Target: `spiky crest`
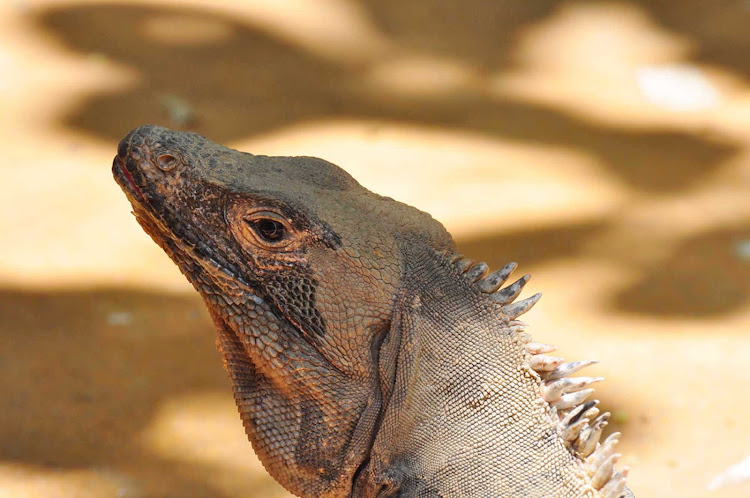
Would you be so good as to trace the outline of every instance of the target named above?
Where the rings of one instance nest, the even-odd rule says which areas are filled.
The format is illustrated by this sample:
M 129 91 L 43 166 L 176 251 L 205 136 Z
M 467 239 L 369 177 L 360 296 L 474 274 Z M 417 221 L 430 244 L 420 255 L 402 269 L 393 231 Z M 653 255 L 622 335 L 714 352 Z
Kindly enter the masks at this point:
M 492 273 L 488 273 L 488 264 L 481 262 L 476 262 L 459 254 L 446 254 L 449 261 L 476 289 L 501 307 L 503 317 L 508 320 L 509 330 L 526 340 L 526 365 L 539 379 L 540 398 L 547 404 L 548 412 L 552 417 L 558 433 L 571 453 L 580 461 L 592 485 L 602 498 L 618 498 L 626 496 L 627 466 L 616 470 L 615 465 L 621 455 L 614 450 L 621 436 L 617 431 L 600 443 L 600 437 L 611 416 L 609 412 L 601 413 L 597 407 L 599 400 L 585 401 L 595 391 L 587 386 L 603 381 L 604 377 L 570 377 L 580 370 L 597 362 L 593 360 L 567 362 L 562 358 L 548 355 L 558 349 L 552 345 L 533 342 L 530 335 L 524 331 L 526 324 L 516 319 L 532 308 L 541 297 L 541 292 L 520 301 L 514 302 L 530 278 L 529 273 L 506 287 L 502 287 L 517 266 L 513 261 Z

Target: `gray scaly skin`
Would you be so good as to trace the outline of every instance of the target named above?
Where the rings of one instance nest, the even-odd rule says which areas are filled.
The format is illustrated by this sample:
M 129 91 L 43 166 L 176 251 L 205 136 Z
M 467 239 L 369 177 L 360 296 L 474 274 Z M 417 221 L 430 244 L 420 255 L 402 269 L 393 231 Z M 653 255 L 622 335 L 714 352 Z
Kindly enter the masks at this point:
M 131 202 L 139 224 L 174 261 L 204 299 L 218 331 L 218 343 L 246 432 L 266 470 L 287 489 L 300 497 L 458 497 L 631 496 L 624 484 L 628 469 L 615 470 L 617 433 L 598 443 L 609 414 L 598 415 L 596 402 L 585 402 L 598 378 L 568 377 L 591 362 L 570 362 L 548 355 L 555 347 L 533 342 L 516 319 L 536 302 L 539 295 L 514 303 L 529 275 L 502 289 L 515 263 L 490 274 L 485 263 L 476 263 L 456 254 L 453 240 L 440 223 L 416 209 L 368 191 L 337 166 L 316 158 L 255 156 L 220 146 L 198 135 L 146 125 L 131 132 L 121 142 L 113 166 L 113 174 Z

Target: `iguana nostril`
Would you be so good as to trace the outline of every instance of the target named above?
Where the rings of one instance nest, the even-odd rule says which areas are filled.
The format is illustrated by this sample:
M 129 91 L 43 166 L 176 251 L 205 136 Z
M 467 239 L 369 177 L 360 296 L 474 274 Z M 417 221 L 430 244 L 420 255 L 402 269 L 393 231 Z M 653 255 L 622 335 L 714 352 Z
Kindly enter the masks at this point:
M 178 162 L 177 158 L 171 155 L 167 154 L 163 154 L 158 157 L 156 161 L 157 166 L 163 171 L 167 172 L 171 170 L 176 166 Z

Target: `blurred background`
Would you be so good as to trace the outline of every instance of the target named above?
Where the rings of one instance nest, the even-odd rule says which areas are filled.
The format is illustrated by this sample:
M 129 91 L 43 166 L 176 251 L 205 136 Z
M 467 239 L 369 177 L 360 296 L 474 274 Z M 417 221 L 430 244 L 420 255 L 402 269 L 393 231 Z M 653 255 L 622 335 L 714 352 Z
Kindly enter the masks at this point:
M 527 317 L 536 340 L 558 344 L 562 357 L 601 360 L 589 373 L 608 377 L 598 390 L 603 406 L 614 413 L 611 429 L 624 432 L 621 448 L 637 497 L 750 497 L 750 482 L 731 484 L 750 472 L 750 436 L 750 306 L 750 3 L 745 0 L 602 1 L 410 0 L 106 1 L 8 0 L 0 8 L 0 497 L 288 497 L 266 474 L 246 441 L 214 343 L 214 330 L 200 300 L 161 250 L 140 230 L 109 170 L 119 138 L 144 122 L 192 130 L 233 147 L 261 154 L 320 156 L 343 167 L 368 188 L 429 211 L 452 231 L 462 252 L 495 268 L 512 260 L 534 275 L 529 292 L 544 291 L 545 297 Z

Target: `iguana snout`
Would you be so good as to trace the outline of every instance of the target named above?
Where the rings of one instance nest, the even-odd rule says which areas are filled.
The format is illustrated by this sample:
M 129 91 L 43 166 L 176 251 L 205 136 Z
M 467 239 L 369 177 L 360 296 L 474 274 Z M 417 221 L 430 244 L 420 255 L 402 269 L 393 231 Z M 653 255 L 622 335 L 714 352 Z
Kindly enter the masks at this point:
M 118 153 L 113 162 L 113 175 L 129 197 L 134 197 L 140 203 L 150 206 L 153 213 L 161 212 L 167 207 L 160 204 L 177 197 L 177 189 L 186 187 L 190 182 L 182 176 L 194 174 L 194 157 L 200 147 L 200 140 L 186 140 L 186 135 L 162 127 L 146 125 L 132 131 L 118 144 Z

